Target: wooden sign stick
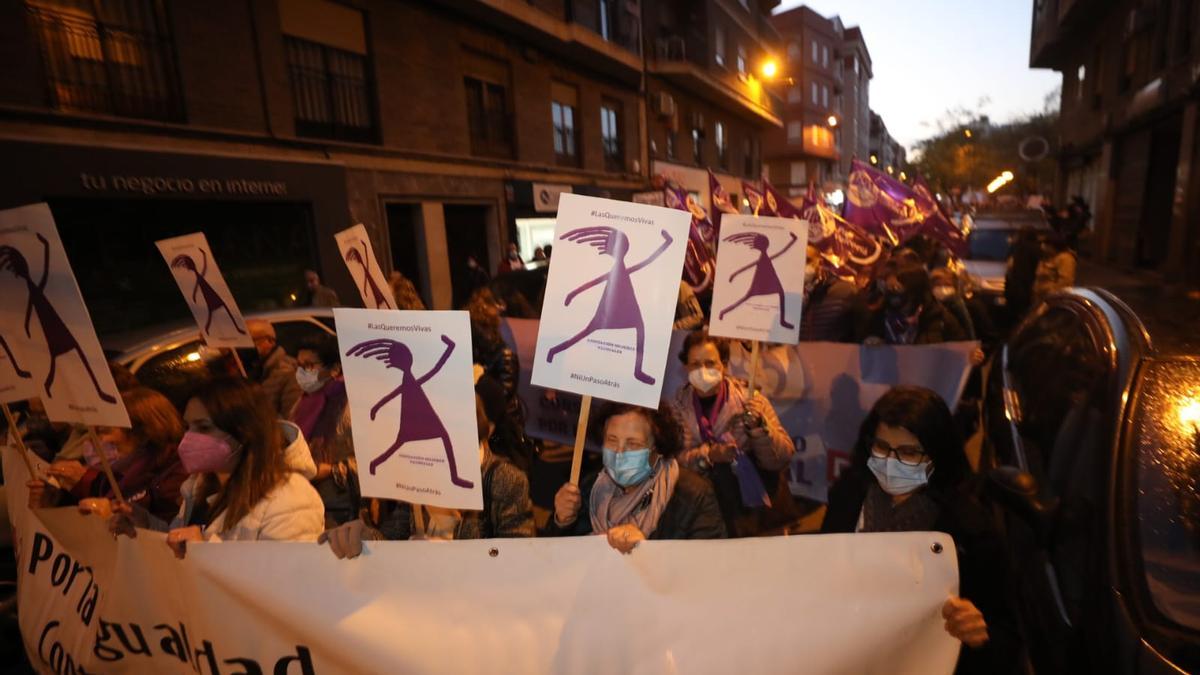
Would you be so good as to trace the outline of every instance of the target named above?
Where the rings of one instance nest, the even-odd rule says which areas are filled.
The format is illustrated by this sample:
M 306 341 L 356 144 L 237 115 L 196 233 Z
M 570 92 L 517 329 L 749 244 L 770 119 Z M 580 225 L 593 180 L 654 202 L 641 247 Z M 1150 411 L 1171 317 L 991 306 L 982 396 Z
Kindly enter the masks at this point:
M 125 502 L 125 498 L 120 488 L 114 475 L 107 455 L 103 450 L 94 426 L 88 425 L 87 430 L 94 449 L 100 460 L 103 472 L 105 473 L 113 492 L 118 501 Z
M 592 398 L 589 394 L 582 397 L 576 433 L 570 478 L 570 484 L 578 486 L 582 461 L 582 455 L 586 440 L 587 429 Z
M 31 479 L 36 479 L 37 475 L 32 464 L 29 459 L 28 455 L 29 451 L 23 440 L 23 439 L 17 428 L 15 418 L 8 404 L 6 403 L 0 403 L 0 407 L 2 407 L 4 417 L 7 423 L 9 432 L 14 440 L 14 443 L 29 473 Z
M 419 532 L 423 538 L 426 534 L 426 522 L 422 505 L 415 503 L 410 504 L 412 512 L 414 525 L 414 533 Z
M 750 360 L 748 371 L 748 386 L 747 390 L 749 398 L 755 396 L 755 384 L 757 373 L 759 367 L 760 353 L 760 343 L 757 339 L 752 341 Z
M 238 353 L 236 348 L 231 347 L 230 351 L 233 357 L 243 379 L 249 379 L 243 362 Z

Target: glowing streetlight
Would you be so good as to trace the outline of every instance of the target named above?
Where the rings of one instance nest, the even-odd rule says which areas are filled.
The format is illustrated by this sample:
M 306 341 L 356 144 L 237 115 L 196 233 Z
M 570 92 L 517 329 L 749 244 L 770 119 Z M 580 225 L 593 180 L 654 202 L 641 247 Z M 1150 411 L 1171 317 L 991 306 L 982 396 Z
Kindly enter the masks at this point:
M 1012 181 L 1014 178 L 1014 174 L 1010 171 L 1006 170 L 1001 173 L 1001 177 L 1002 177 L 1007 181 Z
M 890 175 L 894 174 L 894 170 L 893 166 L 889 165 L 886 168 L 887 173 Z
M 969 139 L 973 137 L 973 132 L 969 129 L 964 129 L 964 136 Z
M 869 160 L 872 165 L 874 165 L 878 164 L 878 157 L 874 154 L 869 155 Z
M 762 64 L 761 69 L 762 75 L 767 79 L 772 79 L 778 74 L 778 65 L 774 59 L 768 59 Z
M 829 127 L 834 128 L 838 126 L 838 118 L 834 115 L 830 115 L 827 119 L 827 123 Z
M 906 172 L 902 171 L 900 171 L 899 176 L 900 180 L 905 181 L 903 180 L 907 180 L 907 176 Z

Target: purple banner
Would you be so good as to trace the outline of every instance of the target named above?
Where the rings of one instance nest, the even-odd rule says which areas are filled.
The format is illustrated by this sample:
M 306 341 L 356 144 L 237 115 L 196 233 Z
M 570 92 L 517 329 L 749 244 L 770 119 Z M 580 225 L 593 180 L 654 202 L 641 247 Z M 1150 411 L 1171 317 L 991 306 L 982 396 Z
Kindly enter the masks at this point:
M 864 229 L 871 234 L 884 239 L 892 239 L 901 244 L 916 235 L 925 235 L 940 241 L 958 255 L 965 253 L 965 240 L 958 228 L 946 219 L 929 190 L 923 184 L 915 190 L 902 182 L 857 160 L 853 160 L 848 183 L 847 199 L 844 208 L 844 216 L 847 221 Z

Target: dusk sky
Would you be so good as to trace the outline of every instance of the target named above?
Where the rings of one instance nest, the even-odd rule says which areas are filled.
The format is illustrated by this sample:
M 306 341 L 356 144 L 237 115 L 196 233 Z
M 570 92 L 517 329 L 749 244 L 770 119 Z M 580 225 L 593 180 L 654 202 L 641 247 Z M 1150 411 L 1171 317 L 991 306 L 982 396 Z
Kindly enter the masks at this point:
M 1060 74 L 1049 70 L 1031 70 L 1028 66 L 1032 3 L 1028 0 L 832 0 L 784 1 L 776 13 L 806 5 L 825 16 L 840 15 L 845 26 L 860 26 L 873 61 L 873 77 L 870 88 L 870 107 L 881 115 L 891 135 L 911 151 L 916 142 L 937 132 L 936 121 L 950 108 L 965 106 L 973 110 L 982 96 L 991 99 L 981 110 L 998 123 L 1043 108 L 1045 96 L 1062 82 Z

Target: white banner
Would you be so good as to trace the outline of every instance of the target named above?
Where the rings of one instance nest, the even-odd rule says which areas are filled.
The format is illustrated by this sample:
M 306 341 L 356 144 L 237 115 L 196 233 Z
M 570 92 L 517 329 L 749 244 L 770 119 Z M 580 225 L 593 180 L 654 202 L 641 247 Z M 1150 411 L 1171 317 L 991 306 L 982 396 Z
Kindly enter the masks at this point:
M 120 397 L 47 204 L 42 203 L 0 211 L 0 332 L 8 362 L 0 365 L 0 401 L 6 402 L 40 396 L 51 421 L 122 427 L 130 427 L 128 415 Z
M 806 258 L 807 225 L 795 219 L 726 214 L 721 221 L 721 240 L 718 251 L 709 332 L 716 336 L 776 343 L 795 344 L 799 338 Z
M 390 286 L 386 281 L 373 252 L 373 248 L 364 225 L 358 224 L 334 235 L 342 258 L 361 295 L 365 307 L 369 309 L 395 309 L 396 305 Z
M 25 506 L 25 469 L 7 448 L 4 464 L 17 545 L 20 626 L 31 663 L 41 673 L 471 673 L 862 673 L 932 675 L 952 672 L 960 646 L 944 632 L 940 607 L 958 588 L 954 547 L 948 535 L 929 533 L 823 535 L 718 541 L 647 541 L 626 557 L 611 549 L 602 537 L 444 542 L 370 542 L 361 558 L 339 562 L 324 545 L 292 543 L 246 542 L 190 544 L 184 561 L 174 559 L 161 534 L 142 531 L 136 539 L 109 537 L 101 520 L 65 508 L 30 512 Z
M 548 276 L 532 374 L 534 385 L 648 407 L 658 406 L 691 216 L 686 212 L 624 202 L 565 194 L 561 199 L 555 230 L 554 261 Z
M 334 313 L 353 426 L 353 440 L 363 495 L 457 509 L 482 509 L 479 445 L 474 399 L 470 322 L 466 311 L 400 311 L 335 308 Z
M 253 347 L 254 343 L 246 328 L 244 319 L 211 251 L 205 235 L 199 232 L 158 241 L 156 243 L 195 319 L 205 344 L 211 347 Z

